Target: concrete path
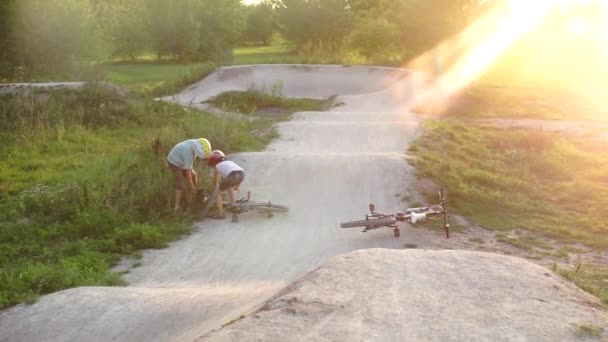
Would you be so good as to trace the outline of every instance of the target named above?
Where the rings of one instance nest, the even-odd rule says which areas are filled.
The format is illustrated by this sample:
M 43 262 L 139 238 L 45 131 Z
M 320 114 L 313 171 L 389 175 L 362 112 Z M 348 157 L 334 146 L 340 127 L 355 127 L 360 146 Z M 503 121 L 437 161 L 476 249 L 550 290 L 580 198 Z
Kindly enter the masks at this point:
M 394 238 L 390 229 L 361 233 L 359 229 L 340 230 L 339 222 L 362 218 L 370 201 L 387 210 L 398 209 L 401 204 L 399 198 L 408 192 L 412 170 L 406 161 L 404 152 L 416 132 L 418 121 L 407 109 L 409 71 L 399 69 L 332 66 L 301 66 L 274 65 L 223 68 L 172 98 L 182 104 L 203 108 L 205 100 L 226 90 L 267 89 L 279 87 L 284 96 L 324 98 L 340 94 L 335 101 L 342 104 L 328 112 L 296 113 L 292 121 L 277 125 L 281 138 L 272 143 L 265 151 L 232 156 L 248 173 L 241 190 L 251 190 L 256 199 L 269 199 L 289 206 L 291 212 L 268 219 L 255 214 L 243 215 L 239 223 L 207 221 L 198 224 L 195 233 L 163 250 L 146 251 L 140 267 L 135 268 L 125 277 L 132 285 L 124 288 L 89 287 L 72 289 L 45 296 L 33 305 L 21 305 L 0 313 L 0 341 L 160 341 L 193 339 L 254 308 L 291 282 L 317 267 L 332 256 L 357 249 L 374 247 L 401 248 L 407 242 L 430 248 L 442 237 L 417 233 Z M 421 241 L 412 241 L 415 235 Z

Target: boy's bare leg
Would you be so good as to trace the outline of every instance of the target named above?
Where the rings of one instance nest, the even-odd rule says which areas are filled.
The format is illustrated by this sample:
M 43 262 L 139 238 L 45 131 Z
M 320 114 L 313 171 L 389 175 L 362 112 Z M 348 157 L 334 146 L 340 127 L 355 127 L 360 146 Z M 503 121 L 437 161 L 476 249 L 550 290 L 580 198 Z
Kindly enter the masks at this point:
M 186 208 L 192 208 L 192 203 L 193 205 L 195 195 L 196 193 L 191 191 L 187 191 L 185 196 Z
M 228 190 L 228 195 L 230 200 L 230 204 L 234 206 L 235 205 L 236 205 L 234 194 L 234 190 L 233 187 L 229 187 Z
M 222 198 L 221 191 L 218 190 L 217 192 L 216 201 L 216 205 L 218 210 L 218 214 L 219 216 L 223 216 L 224 215 L 223 206 L 223 202 Z
M 176 212 L 178 211 L 180 207 L 180 203 L 182 192 L 182 190 L 175 189 L 175 200 L 174 209 Z

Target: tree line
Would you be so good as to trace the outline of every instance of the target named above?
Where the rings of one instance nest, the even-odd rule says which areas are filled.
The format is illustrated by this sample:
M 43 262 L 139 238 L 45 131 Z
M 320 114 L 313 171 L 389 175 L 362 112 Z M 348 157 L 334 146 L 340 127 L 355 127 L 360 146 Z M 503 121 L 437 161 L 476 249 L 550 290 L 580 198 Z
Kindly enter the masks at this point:
M 397 64 L 425 51 L 462 30 L 491 7 L 507 0 L 266 0 L 254 6 L 245 6 L 238 0 L 0 0 L 0 79 L 14 79 L 16 74 L 23 73 L 29 75 L 69 70 L 91 62 L 112 59 L 135 60 L 144 53 L 153 54 L 157 60 L 170 59 L 186 61 L 208 61 L 230 64 L 233 46 L 243 43 L 268 44 L 276 31 L 293 43 L 296 52 L 302 55 L 327 57 L 327 61 L 338 61 L 345 56 L 354 54 L 368 62 L 380 64 Z
M 134 60 L 143 53 L 153 53 L 158 60 L 168 59 L 229 62 L 233 46 L 244 42 L 269 43 L 274 32 L 281 32 L 286 39 L 294 42 L 297 52 L 304 54 L 323 54 L 334 56 L 353 51 L 368 59 L 377 59 L 382 56 L 413 54 L 458 31 L 481 5 L 479 0 L 266 0 L 256 6 L 245 6 L 238 0 L 0 0 L 0 78 L 15 78 L 15 73 L 35 74 L 74 68 L 84 63 L 115 58 Z
M 235 44 L 239 42 L 246 27 L 249 8 L 243 6 L 239 0 L 182 0 L 176 1 L 154 0 L 0 0 L 0 78 L 14 78 L 19 69 L 30 75 L 43 73 L 64 72 L 90 62 L 117 58 L 134 60 L 143 53 L 153 53 L 158 61 L 168 58 L 191 61 L 211 60 L 215 61 L 227 58 Z

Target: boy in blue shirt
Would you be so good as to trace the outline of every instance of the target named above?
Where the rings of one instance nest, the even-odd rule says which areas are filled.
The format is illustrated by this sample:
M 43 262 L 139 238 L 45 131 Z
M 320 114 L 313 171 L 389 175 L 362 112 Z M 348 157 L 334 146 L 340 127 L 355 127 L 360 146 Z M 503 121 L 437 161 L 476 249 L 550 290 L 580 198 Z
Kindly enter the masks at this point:
M 184 190 L 188 190 L 194 194 L 196 190 L 195 184 L 198 182 L 198 175 L 193 169 L 194 161 L 196 157 L 206 159 L 210 156 L 211 150 L 211 144 L 207 139 L 203 138 L 197 139 L 189 139 L 181 142 L 173 147 L 167 157 L 168 166 L 175 176 L 175 211 L 179 211 L 181 197 Z

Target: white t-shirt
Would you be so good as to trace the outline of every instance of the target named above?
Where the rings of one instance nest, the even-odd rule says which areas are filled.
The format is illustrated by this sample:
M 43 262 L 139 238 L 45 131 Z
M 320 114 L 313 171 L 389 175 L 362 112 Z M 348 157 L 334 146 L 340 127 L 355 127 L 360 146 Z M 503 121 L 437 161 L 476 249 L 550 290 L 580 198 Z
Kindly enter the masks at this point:
M 225 178 L 232 172 L 235 171 L 244 171 L 242 168 L 232 161 L 228 160 L 220 162 L 216 165 L 216 169 L 221 176 Z

